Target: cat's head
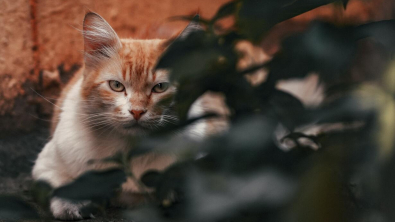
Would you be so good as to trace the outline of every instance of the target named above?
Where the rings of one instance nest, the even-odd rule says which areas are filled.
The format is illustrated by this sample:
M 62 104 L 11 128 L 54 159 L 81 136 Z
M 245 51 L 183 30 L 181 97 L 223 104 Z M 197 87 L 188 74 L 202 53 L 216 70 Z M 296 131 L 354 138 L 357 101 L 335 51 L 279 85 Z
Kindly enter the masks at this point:
M 82 88 L 83 108 L 94 121 L 89 121 L 94 128 L 102 128 L 110 131 L 114 129 L 119 132 L 129 134 L 143 133 L 173 122 L 177 121 L 177 118 L 171 110 L 171 99 L 176 90 L 175 86 L 170 84 L 167 71 L 153 71 L 158 59 L 168 45 L 168 40 L 162 40 L 158 39 L 148 40 L 120 39 L 108 23 L 96 13 L 87 13 L 83 25 L 84 49 L 84 57 L 85 67 Z M 191 32 L 187 26 L 183 33 Z

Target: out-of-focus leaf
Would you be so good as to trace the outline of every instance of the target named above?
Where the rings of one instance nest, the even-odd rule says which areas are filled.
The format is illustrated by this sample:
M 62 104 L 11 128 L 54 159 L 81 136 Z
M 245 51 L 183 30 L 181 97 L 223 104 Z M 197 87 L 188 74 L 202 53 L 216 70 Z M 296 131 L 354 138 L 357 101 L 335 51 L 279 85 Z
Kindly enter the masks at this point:
M 357 204 L 361 204 L 356 196 L 369 196 L 368 190 L 362 187 L 374 186 L 377 182 L 377 178 L 371 176 L 370 170 L 374 170 L 377 163 L 376 146 L 371 141 L 371 131 L 367 130 L 359 130 L 333 133 L 318 138 L 320 143 L 324 145 L 323 149 L 319 150 L 314 157 L 308 170 L 301 179 L 300 188 L 297 199 L 293 204 L 291 211 L 297 214 L 292 214 L 291 218 L 296 221 L 360 221 L 355 219 L 355 215 L 368 210 Z M 361 193 L 355 192 L 350 192 L 349 184 L 355 186 L 351 189 L 364 191 Z M 366 199 L 367 202 L 373 203 L 376 200 Z
M 348 69 L 355 53 L 358 41 L 365 38 L 370 38 L 382 45 L 387 50 L 392 53 L 395 51 L 395 44 L 392 40 L 395 36 L 395 23 L 393 19 L 387 21 L 383 21 L 371 23 L 355 27 L 354 26 L 336 27 L 326 23 L 318 22 L 314 22 L 306 32 L 290 37 L 283 42 L 282 50 L 267 65 L 270 71 L 266 82 L 261 87 L 265 94 L 269 89 L 274 87 L 275 82 L 280 79 L 300 78 L 304 77 L 311 72 L 318 72 L 321 80 L 326 81 L 337 78 Z
M 340 10 L 346 10 L 349 0 L 342 0 L 338 1 L 334 1 L 334 4 L 339 6 L 340 8 Z
M 170 71 L 171 75 L 170 80 L 178 83 L 178 92 L 175 98 L 176 110 L 181 121 L 185 121 L 190 107 L 198 97 L 208 90 L 218 88 L 218 78 L 225 78 L 225 74 L 234 71 L 237 58 L 236 54 L 233 50 L 232 46 L 221 43 L 219 38 L 202 30 L 197 30 L 184 38 L 176 39 L 167 49 L 157 63 L 156 69 L 166 69 Z
M 204 165 L 208 165 L 211 170 L 220 169 L 226 172 L 230 172 L 240 174 L 250 173 L 256 169 L 263 167 L 275 167 L 284 171 L 295 175 L 303 169 L 305 160 L 315 151 L 308 149 L 294 149 L 288 152 L 279 149 L 275 144 L 274 132 L 277 122 L 273 119 L 266 118 L 261 116 L 256 116 L 237 121 L 227 134 L 213 139 L 203 144 L 204 150 L 207 155 L 199 161 Z
M 192 21 L 197 20 L 197 22 L 201 23 L 206 25 L 210 23 L 210 21 L 206 19 L 204 19 L 200 17 L 199 16 L 196 20 L 196 15 L 192 15 L 194 16 L 174 16 L 169 18 L 170 21 L 184 20 L 185 21 Z
M 356 42 L 353 36 L 353 28 L 338 28 L 326 23 L 316 22 L 304 33 L 290 37 L 284 41 L 282 50 L 268 65 L 270 70 L 267 82 L 274 82 L 279 79 L 299 78 L 304 77 L 310 72 L 315 71 L 320 73 L 320 78 L 324 80 L 336 78 L 348 68 L 356 46 Z
M 391 221 L 395 220 L 395 213 L 393 209 L 393 207 L 395 203 L 395 189 L 393 189 L 395 185 L 395 180 L 393 176 L 393 174 L 395 171 L 395 157 L 394 152 L 391 157 L 388 157 L 386 162 L 382 165 L 380 183 L 380 194 L 381 206 L 387 221 Z M 392 148 L 395 149 L 395 146 Z
M 382 45 L 382 47 L 392 53 L 392 54 L 395 53 L 395 20 L 386 20 L 384 21 L 373 22 L 359 26 L 356 30 L 356 34 L 355 34 L 358 39 L 366 38 L 370 38 L 374 41 Z
M 40 181 L 40 180 L 33 183 L 31 190 L 32 196 L 33 196 L 36 202 L 45 207 L 49 206 L 49 203 L 53 189 L 51 186 L 51 185 L 44 181 Z
M 21 199 L 15 196 L 7 196 L 3 195 L 1 196 L 0 197 L 0 220 L 3 221 L 16 221 L 35 220 L 39 219 L 39 216 L 32 206 L 31 206 Z
M 297 98 L 286 92 L 280 90 L 276 90 L 272 92 L 269 102 L 275 114 L 275 118 L 277 119 L 285 126 L 289 129 L 292 130 L 297 126 L 305 121 L 305 109 L 303 105 Z
M 124 216 L 132 221 L 141 222 L 181 222 L 180 220 L 164 217 L 161 211 L 157 208 L 153 206 L 143 206 L 136 209 L 131 210 L 124 212 Z
M 268 209 L 272 210 L 277 208 L 284 207 L 292 199 L 296 189 L 296 184 L 294 180 L 274 170 L 268 169 L 254 174 L 239 176 L 234 176 L 223 174 L 208 174 L 196 172 L 190 176 L 187 185 L 188 189 L 187 195 L 190 195 L 191 217 L 194 221 L 215 221 L 231 217 L 240 213 L 246 210 L 251 210 L 255 208 Z
M 293 204 L 293 213 L 290 219 L 297 222 L 310 221 L 322 221 L 326 222 L 335 221 L 349 221 L 346 216 L 347 212 L 346 208 L 347 202 L 342 195 L 342 185 L 341 178 L 339 177 L 334 169 L 334 165 L 327 161 L 325 162 L 322 161 L 314 165 L 312 170 L 305 177 L 301 182 L 301 190 L 299 191 L 297 200 Z
M 246 37 L 254 42 L 259 42 L 265 33 L 276 24 L 283 21 L 308 11 L 318 7 L 324 5 L 337 1 L 338 0 L 279 0 L 275 1 L 267 0 L 244 0 L 238 1 L 237 24 L 239 31 Z
M 154 187 L 158 184 L 160 176 L 160 173 L 157 171 L 149 171 L 145 173 L 144 173 L 140 180 L 145 186 L 150 187 Z
M 349 0 L 342 0 L 344 9 L 346 9 L 346 8 L 348 4 Z
M 95 202 L 98 201 L 102 201 L 112 197 L 115 190 L 120 188 L 121 184 L 126 181 L 126 176 L 124 171 L 119 169 L 111 169 L 104 171 L 92 171 L 85 173 L 78 178 L 73 182 L 58 188 L 54 190 L 53 195 L 54 196 L 70 200 L 75 201 L 91 200 Z
M 171 80 L 176 80 L 178 81 L 187 79 L 191 79 L 193 80 L 202 76 L 203 75 L 211 74 L 229 66 L 234 66 L 236 58 L 231 47 L 227 46 L 223 46 L 219 44 L 219 40 L 215 37 L 203 31 L 197 31 L 187 36 L 186 38 L 174 41 L 164 53 L 157 64 L 156 69 L 169 69 L 171 72 Z
M 214 16 L 211 21 L 213 23 L 218 20 L 222 18 L 230 15 L 235 13 L 237 4 L 237 1 L 231 1 L 227 3 L 226 3 L 220 7 Z
M 155 194 L 156 200 L 162 209 L 161 216 L 172 218 L 181 218 L 187 216 L 188 202 L 190 201 L 185 199 L 186 185 L 186 181 L 194 166 L 195 161 L 188 160 L 190 161 L 176 163 L 167 168 L 163 173 L 154 174 L 155 190 L 156 190 Z M 150 175 L 150 173 L 152 177 L 152 172 L 148 172 L 143 175 L 143 178 Z

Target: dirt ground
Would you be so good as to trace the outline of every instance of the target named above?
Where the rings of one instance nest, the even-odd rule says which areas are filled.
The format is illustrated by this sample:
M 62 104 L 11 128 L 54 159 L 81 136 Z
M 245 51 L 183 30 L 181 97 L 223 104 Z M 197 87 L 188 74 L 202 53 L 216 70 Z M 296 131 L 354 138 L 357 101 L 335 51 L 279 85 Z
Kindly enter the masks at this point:
M 36 207 L 41 216 L 48 218 L 49 217 L 48 212 L 37 205 L 30 194 L 30 188 L 32 184 L 31 169 L 37 156 L 49 138 L 49 129 L 48 125 L 45 121 L 41 120 L 42 123 L 37 125 L 34 131 L 27 133 L 16 133 L 16 132 L 0 134 L 0 194 L 10 194 L 20 196 L 29 203 Z M 119 208 L 109 208 L 105 211 L 105 215 L 99 215 L 94 219 L 90 219 L 86 221 L 104 222 L 127 221 L 126 219 L 122 218 L 122 210 Z

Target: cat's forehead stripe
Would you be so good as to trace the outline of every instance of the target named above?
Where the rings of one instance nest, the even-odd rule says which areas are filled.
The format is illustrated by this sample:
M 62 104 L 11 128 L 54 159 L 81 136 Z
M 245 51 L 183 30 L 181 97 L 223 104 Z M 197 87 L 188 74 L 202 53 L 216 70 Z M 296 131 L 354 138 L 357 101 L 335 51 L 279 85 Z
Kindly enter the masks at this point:
M 123 40 L 123 49 L 121 50 L 121 54 L 124 60 L 124 67 L 123 71 L 122 76 L 125 81 L 129 81 L 140 85 L 145 84 L 150 78 L 154 82 L 156 78 L 155 73 L 152 72 L 152 69 L 156 62 L 163 48 L 160 47 L 163 40 Z

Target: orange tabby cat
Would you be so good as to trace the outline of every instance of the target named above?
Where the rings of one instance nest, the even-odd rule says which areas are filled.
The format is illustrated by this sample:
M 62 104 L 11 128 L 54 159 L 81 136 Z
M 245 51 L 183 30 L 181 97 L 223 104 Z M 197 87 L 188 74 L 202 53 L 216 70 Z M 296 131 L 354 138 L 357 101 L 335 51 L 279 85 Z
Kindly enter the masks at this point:
M 47 181 L 55 188 L 69 183 L 88 170 L 96 170 L 111 167 L 110 163 L 102 163 L 86 164 L 89 160 L 100 159 L 113 155 L 120 151 L 130 149 L 130 138 L 137 135 L 142 135 L 167 123 L 178 120 L 172 113 L 171 108 L 172 104 L 164 105 L 158 102 L 173 95 L 176 89 L 169 83 L 167 71 L 153 71 L 156 61 L 168 44 L 168 40 L 153 39 L 149 40 L 120 39 L 108 23 L 96 13 L 88 13 L 85 17 L 83 24 L 84 50 L 84 66 L 73 78 L 62 93 L 55 112 L 52 125 L 53 137 L 45 146 L 39 155 L 32 172 L 34 179 Z M 132 164 L 132 169 L 136 177 L 140 177 L 142 173 L 149 169 L 162 169 L 173 162 L 173 157 L 152 153 L 136 159 Z M 50 208 L 55 218 L 62 219 L 83 219 L 79 209 L 87 203 L 75 204 L 59 198 L 52 198 Z M 136 185 L 129 179 L 122 187 L 124 191 L 136 191 Z M 191 23 L 180 36 L 187 34 L 197 27 L 196 24 Z M 194 127 L 194 133 L 204 133 L 204 125 Z M 199 113 L 199 105 L 192 108 L 192 113 Z

